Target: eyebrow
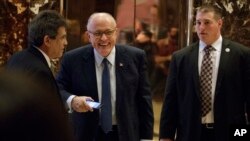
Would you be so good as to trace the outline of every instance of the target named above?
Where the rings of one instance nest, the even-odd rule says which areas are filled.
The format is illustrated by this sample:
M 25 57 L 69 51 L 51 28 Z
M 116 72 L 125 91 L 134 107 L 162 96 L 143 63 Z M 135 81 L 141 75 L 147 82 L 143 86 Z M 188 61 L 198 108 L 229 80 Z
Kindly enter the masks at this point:
M 108 29 L 106 30 L 97 30 L 94 32 L 92 33 L 103 32 L 114 31 L 116 29 Z

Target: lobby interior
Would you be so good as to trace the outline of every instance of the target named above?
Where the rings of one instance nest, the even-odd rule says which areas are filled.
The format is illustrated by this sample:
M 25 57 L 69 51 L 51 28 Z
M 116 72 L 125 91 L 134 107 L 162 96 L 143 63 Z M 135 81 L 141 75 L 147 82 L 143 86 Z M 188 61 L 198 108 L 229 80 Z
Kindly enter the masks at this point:
M 154 67 L 150 76 L 150 82 L 152 85 L 152 90 L 154 117 L 155 121 L 154 126 L 154 140 L 158 141 L 160 116 L 164 94 L 164 89 L 167 77 L 168 66 L 173 52 L 182 48 L 197 40 L 196 33 L 193 29 L 193 17 L 195 9 L 204 3 L 212 3 L 223 8 L 225 16 L 224 21 L 223 35 L 226 37 L 239 42 L 250 48 L 250 4 L 249 0 L 178 0 L 175 1 L 171 0 L 93 0 L 89 1 L 83 0 L 66 0 L 22 1 L 5 0 L 0 2 L 0 66 L 4 66 L 11 55 L 26 48 L 27 42 L 26 38 L 27 34 L 27 28 L 29 20 L 40 11 L 44 9 L 55 9 L 66 17 L 69 25 L 68 38 L 68 46 L 65 51 L 73 49 L 89 43 L 85 33 L 87 20 L 90 14 L 99 11 L 107 12 L 114 16 L 117 22 L 117 28 L 119 29 L 118 44 L 133 45 L 139 32 L 145 27 L 152 32 L 152 41 L 156 46 L 154 47 L 166 47 L 165 43 L 168 38 L 167 34 L 170 28 L 176 28 L 175 41 L 175 45 L 173 50 L 164 53 L 159 49 L 150 53 L 153 57 Z M 59 68 L 58 69 L 60 57 L 58 60 L 54 60 L 55 65 L 54 72 L 56 74 Z M 152 29 L 156 26 L 156 30 Z

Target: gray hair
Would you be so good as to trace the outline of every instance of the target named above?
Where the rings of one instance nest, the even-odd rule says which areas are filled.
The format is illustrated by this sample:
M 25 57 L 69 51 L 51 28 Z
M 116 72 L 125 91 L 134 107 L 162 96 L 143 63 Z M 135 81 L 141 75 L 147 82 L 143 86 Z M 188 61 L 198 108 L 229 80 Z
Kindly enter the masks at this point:
M 100 12 L 98 13 L 93 13 L 89 18 L 87 24 L 87 30 L 89 30 L 92 23 L 94 21 L 97 19 L 104 19 L 111 22 L 116 28 L 116 22 L 114 18 L 111 14 L 104 12 Z

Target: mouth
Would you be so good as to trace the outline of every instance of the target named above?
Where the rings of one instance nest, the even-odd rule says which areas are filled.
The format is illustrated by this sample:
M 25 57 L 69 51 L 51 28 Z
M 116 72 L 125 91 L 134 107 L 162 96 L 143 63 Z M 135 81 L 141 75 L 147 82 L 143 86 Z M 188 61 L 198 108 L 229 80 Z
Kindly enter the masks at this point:
M 198 33 L 202 36 L 207 35 L 207 33 L 203 32 Z
M 99 43 L 98 46 L 103 47 L 109 46 L 108 45 L 108 43 Z

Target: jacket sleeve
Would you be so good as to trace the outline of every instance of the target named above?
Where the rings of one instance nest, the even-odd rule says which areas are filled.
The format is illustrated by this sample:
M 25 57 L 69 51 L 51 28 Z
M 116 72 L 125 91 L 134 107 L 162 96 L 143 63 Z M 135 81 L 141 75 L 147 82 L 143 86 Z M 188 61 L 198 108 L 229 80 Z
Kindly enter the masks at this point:
M 170 65 L 170 69 L 169 73 L 165 90 L 163 105 L 161 114 L 160 125 L 160 133 L 159 137 L 160 139 L 164 139 L 168 138 L 170 139 L 174 139 L 177 126 L 178 117 L 177 113 L 178 115 L 177 108 L 178 110 L 177 97 L 177 75 L 177 71 L 176 58 L 174 54 L 173 56 Z
M 153 125 L 154 121 L 152 105 L 152 97 L 148 78 L 147 73 L 147 68 L 146 55 L 144 51 L 143 53 L 140 57 L 142 58 L 139 58 L 140 62 L 139 67 L 139 81 L 138 96 L 137 100 L 138 100 L 139 113 L 140 129 L 140 139 L 152 139 L 153 137 Z

